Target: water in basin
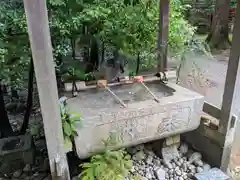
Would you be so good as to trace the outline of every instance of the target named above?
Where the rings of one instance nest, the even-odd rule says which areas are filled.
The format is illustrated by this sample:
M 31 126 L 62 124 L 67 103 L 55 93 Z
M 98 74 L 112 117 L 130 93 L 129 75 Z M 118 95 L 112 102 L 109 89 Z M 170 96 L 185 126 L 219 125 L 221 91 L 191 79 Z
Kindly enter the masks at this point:
M 87 90 L 79 93 L 78 97 L 77 98 L 82 101 L 81 102 L 81 108 L 92 108 L 94 107 L 95 109 L 112 108 L 116 106 L 120 106 L 119 102 L 106 90 L 104 89 L 89 89 Z M 126 104 L 153 99 L 153 98 L 141 84 L 137 83 L 133 84 L 118 85 L 109 88 Z M 155 81 L 151 82 L 147 82 L 146 85 L 159 99 L 163 97 L 169 96 L 173 94 L 174 90 L 161 83 L 158 81 Z

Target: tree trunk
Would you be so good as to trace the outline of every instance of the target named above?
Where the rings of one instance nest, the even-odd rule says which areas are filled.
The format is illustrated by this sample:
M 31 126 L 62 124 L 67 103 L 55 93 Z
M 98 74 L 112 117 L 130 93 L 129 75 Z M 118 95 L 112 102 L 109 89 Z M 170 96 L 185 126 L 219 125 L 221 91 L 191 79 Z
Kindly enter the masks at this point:
M 138 53 L 137 56 L 137 65 L 135 74 L 138 75 L 140 66 L 140 53 Z
M 33 59 L 31 58 L 30 66 L 29 70 L 28 85 L 28 94 L 26 110 L 24 116 L 24 118 L 22 126 L 20 132 L 20 134 L 25 134 L 28 127 L 30 115 L 32 109 L 33 99 L 33 86 L 34 70 Z
M 159 63 L 158 61 L 157 73 L 161 72 L 165 72 L 167 69 L 167 61 L 168 43 L 169 26 L 169 22 L 170 4 L 170 0 L 160 0 L 160 9 L 158 27 L 157 46 L 158 53 L 157 56 Z
M 206 40 L 209 44 L 211 48 L 222 49 L 224 49 L 229 48 L 230 44 L 229 37 L 229 26 L 228 28 L 229 17 L 230 5 L 229 0 L 218 0 L 216 1 L 215 10 L 215 14 L 213 18 L 211 29 L 211 30 Z
M 6 137 L 13 136 L 14 134 L 13 130 L 9 121 L 9 120 L 6 109 L 5 110 L 5 105 L 3 95 L 2 86 L 0 81 L 0 118 L 1 116 L 0 125 L 0 136 L 1 138 Z

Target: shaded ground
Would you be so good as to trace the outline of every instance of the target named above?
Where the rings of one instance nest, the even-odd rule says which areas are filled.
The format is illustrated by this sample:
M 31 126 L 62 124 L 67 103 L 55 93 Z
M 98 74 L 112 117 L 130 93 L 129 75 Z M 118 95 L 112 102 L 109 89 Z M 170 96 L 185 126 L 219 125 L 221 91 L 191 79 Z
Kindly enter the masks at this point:
M 212 57 L 208 57 L 203 55 L 197 54 L 189 54 L 186 61 L 183 66 L 183 67 L 180 72 L 180 76 L 181 84 L 186 87 L 190 88 L 200 93 L 205 95 L 207 101 L 221 108 L 222 98 L 224 87 L 226 74 L 228 61 L 228 51 L 224 51 L 219 54 L 215 55 Z M 174 63 L 171 63 L 170 66 L 174 66 Z M 191 80 L 193 76 L 195 80 Z M 200 69 L 200 75 L 198 72 Z M 199 89 L 200 84 L 201 88 Z
M 222 103 L 222 96 L 223 94 L 226 75 L 228 63 L 229 50 L 227 51 L 219 52 L 214 54 L 212 58 L 201 55 L 194 54 L 190 54 L 187 56 L 187 60 L 180 72 L 180 77 L 181 85 L 191 89 L 205 95 L 206 101 L 213 104 L 218 107 L 221 107 Z M 236 130 L 235 137 L 230 165 L 232 168 L 240 165 L 240 142 L 238 139 L 240 136 L 240 122 L 238 122 L 236 126 Z M 240 101 L 236 100 L 234 104 L 233 114 L 239 115 L 240 105 Z M 200 70 L 201 73 L 199 75 L 194 69 Z M 177 64 L 171 62 L 169 66 L 174 66 Z M 238 78 L 236 83 L 240 83 L 240 78 Z M 239 93 L 234 99 L 239 98 Z M 198 80 L 191 80 L 196 79 Z M 240 168 L 239 171 L 240 173 Z

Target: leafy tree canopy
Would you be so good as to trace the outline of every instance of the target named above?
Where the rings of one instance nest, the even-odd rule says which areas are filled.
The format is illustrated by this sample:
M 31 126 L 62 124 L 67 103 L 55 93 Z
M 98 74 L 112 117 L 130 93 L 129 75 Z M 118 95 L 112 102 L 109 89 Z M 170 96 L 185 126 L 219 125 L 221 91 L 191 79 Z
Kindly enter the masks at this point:
M 71 53 L 73 47 L 70 43 L 78 36 L 84 33 L 84 28 L 87 28 L 90 33 L 108 45 L 114 46 L 119 50 L 127 54 L 135 55 L 139 53 L 150 52 L 154 50 L 156 46 L 158 17 L 159 17 L 159 2 L 148 0 L 87 0 L 48 0 L 48 6 L 49 22 L 52 40 L 54 56 L 56 59 Z M 17 80 L 21 80 L 29 62 L 29 58 L 31 54 L 27 32 L 26 18 L 24 12 L 23 2 L 16 0 L 2 0 L 0 3 L 0 72 L 0 78 L 16 83 Z M 186 7 L 182 4 L 180 0 L 171 1 L 171 17 L 169 37 L 169 50 L 174 54 L 181 54 L 189 45 L 195 32 L 195 28 L 190 25 L 184 18 L 184 14 Z

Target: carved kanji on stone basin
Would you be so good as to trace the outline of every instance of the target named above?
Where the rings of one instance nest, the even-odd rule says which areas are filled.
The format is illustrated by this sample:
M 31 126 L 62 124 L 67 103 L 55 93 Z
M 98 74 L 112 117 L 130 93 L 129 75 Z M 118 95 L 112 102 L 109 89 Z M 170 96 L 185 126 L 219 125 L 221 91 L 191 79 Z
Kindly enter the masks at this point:
M 127 108 L 123 108 L 108 92 L 102 89 L 89 89 L 80 93 L 78 97 L 69 99 L 67 102 L 71 111 L 79 113 L 83 116 L 83 125 L 78 130 L 79 136 L 75 138 L 77 152 L 80 158 L 85 158 L 97 152 L 102 151 L 104 147 L 102 141 L 107 139 L 111 133 L 115 133 L 119 135 L 122 141 L 113 148 L 125 147 L 139 144 L 154 140 L 165 138 L 174 135 L 194 130 L 200 125 L 200 116 L 203 104 L 203 96 L 174 84 L 170 84 L 166 85 L 162 84 L 158 81 L 145 82 L 149 88 L 157 97 L 160 101 L 158 104 L 145 90 L 140 84 L 131 84 L 111 87 L 113 92 L 126 103 Z

